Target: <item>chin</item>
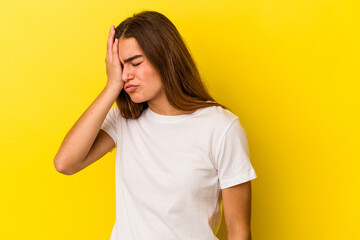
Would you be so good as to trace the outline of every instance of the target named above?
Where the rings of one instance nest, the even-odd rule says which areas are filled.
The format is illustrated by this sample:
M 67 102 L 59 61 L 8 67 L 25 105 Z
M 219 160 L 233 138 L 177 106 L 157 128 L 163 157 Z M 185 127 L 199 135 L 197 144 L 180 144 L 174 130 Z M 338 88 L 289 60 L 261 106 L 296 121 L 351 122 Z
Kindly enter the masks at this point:
M 142 103 L 147 101 L 147 99 L 142 98 L 130 97 L 133 102 L 136 103 Z

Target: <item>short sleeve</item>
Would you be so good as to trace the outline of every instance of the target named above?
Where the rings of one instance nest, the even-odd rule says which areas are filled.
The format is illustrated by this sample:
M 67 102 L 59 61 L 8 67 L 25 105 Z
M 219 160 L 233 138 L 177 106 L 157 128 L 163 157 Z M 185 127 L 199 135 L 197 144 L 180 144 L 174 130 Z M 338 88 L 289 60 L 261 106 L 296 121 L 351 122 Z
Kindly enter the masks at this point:
M 118 135 L 117 126 L 118 118 L 120 113 L 118 107 L 116 106 L 112 108 L 111 108 L 107 114 L 107 115 L 100 129 L 104 130 L 105 132 L 109 134 L 115 143 L 116 146 L 118 142 Z
M 218 172 L 218 176 L 220 184 L 220 188 L 222 189 L 226 188 L 249 181 L 256 178 L 256 174 L 250 162 L 248 145 L 246 132 L 241 125 L 239 120 L 237 117 L 232 123 L 221 140 L 217 153 L 215 160 Z

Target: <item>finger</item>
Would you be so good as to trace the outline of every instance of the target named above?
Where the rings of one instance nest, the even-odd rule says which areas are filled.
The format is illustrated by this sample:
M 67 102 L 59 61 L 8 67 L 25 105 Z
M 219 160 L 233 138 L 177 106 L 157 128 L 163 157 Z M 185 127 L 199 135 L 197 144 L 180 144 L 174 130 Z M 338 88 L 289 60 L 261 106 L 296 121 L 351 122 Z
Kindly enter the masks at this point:
M 113 25 L 112 25 L 109 33 L 107 45 L 107 49 L 108 55 L 111 55 L 111 51 L 113 46 L 113 39 L 115 31 Z
M 116 38 L 114 44 L 113 45 L 113 49 L 112 49 L 114 57 L 116 57 L 113 59 L 119 58 L 117 57 L 118 53 L 117 49 L 118 45 L 118 38 Z

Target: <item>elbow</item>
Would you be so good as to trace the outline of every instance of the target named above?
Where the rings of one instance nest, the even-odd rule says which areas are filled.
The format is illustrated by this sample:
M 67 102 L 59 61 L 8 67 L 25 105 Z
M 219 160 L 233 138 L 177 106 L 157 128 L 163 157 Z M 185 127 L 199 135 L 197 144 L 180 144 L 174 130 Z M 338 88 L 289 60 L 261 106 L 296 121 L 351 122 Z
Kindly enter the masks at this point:
M 53 161 L 55 169 L 60 173 L 64 174 L 65 175 L 73 175 L 74 173 L 67 167 L 66 166 L 66 161 L 62 159 L 57 156 L 56 155 Z

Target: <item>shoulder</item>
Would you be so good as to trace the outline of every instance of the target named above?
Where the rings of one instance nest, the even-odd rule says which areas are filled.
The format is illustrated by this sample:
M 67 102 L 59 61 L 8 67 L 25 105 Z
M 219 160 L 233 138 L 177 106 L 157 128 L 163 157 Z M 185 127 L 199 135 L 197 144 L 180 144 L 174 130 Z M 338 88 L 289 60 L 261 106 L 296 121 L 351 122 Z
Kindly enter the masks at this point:
M 113 107 L 109 110 L 107 114 L 106 119 L 110 119 L 114 121 L 122 121 L 124 118 L 121 114 L 120 110 L 118 106 L 115 106 Z
M 109 111 L 107 115 L 111 115 L 109 116 L 113 117 L 117 118 L 121 116 L 120 111 L 118 107 L 119 106 L 116 106 L 112 107 Z
M 203 110 L 203 115 L 210 120 L 217 124 L 225 125 L 229 125 L 233 123 L 234 121 L 238 119 L 238 116 L 236 115 L 232 112 L 219 106 L 210 106 L 212 107 L 208 107 Z
M 237 119 L 239 119 L 237 115 L 236 115 L 232 112 L 219 106 L 212 106 L 201 109 L 200 110 L 197 116 L 200 121 L 202 128 L 206 128 L 207 130 L 217 134 L 213 135 L 219 137 L 220 137 L 224 135 L 230 128 L 235 122 L 240 121 Z

